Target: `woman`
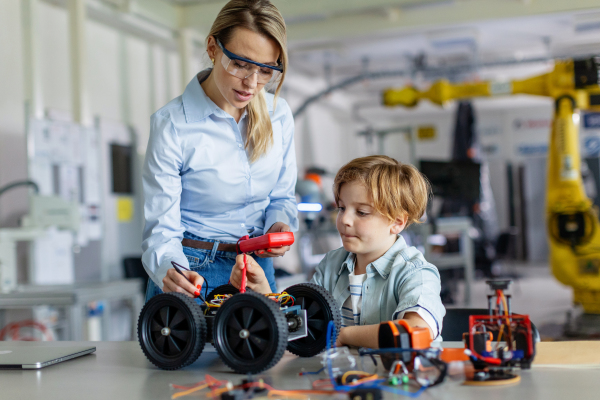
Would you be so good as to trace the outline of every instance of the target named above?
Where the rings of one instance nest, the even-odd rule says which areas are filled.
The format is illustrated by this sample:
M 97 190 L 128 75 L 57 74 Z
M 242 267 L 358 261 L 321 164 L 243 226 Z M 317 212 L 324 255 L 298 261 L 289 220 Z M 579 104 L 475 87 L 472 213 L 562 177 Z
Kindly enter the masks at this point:
M 214 66 L 199 73 L 188 85 L 183 94 L 152 115 L 150 136 L 143 173 L 146 224 L 144 234 L 142 262 L 150 277 L 146 300 L 161 292 L 181 292 L 193 297 L 201 286 L 203 293 L 228 282 L 236 257 L 235 243 L 244 235 L 257 236 L 267 233 L 296 230 L 298 226 L 295 190 L 297 172 L 293 137 L 294 128 L 291 110 L 283 99 L 277 99 L 287 70 L 286 29 L 281 13 L 267 0 L 232 0 L 223 7 L 213 24 L 207 39 L 207 52 Z M 258 252 L 258 262 L 265 272 L 272 290 L 276 292 L 272 257 L 282 256 L 290 247 L 289 246 Z M 180 275 L 173 267 L 173 262 L 191 269 Z M 276 87 L 275 94 L 266 93 L 265 87 Z

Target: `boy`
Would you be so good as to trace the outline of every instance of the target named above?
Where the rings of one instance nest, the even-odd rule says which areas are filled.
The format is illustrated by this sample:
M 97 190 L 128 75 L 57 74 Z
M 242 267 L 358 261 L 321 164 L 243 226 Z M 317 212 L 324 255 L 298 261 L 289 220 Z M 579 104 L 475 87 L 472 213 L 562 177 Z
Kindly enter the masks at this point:
M 436 267 L 428 263 L 416 248 L 408 247 L 400 232 L 409 225 L 418 221 L 425 212 L 429 191 L 428 183 L 413 166 L 402 164 L 387 156 L 370 156 L 356 159 L 347 164 L 337 173 L 334 183 L 335 200 L 339 209 L 336 225 L 344 247 L 329 252 L 317 267 L 312 282 L 324 287 L 330 292 L 342 308 L 342 325 L 336 345 L 345 345 L 374 348 L 378 348 L 378 331 L 380 322 L 404 318 L 411 326 L 428 328 L 433 340 L 439 336 L 445 311 L 440 298 L 440 278 Z M 269 293 L 270 289 L 261 268 L 252 259 L 248 258 L 247 280 L 249 288 L 262 293 Z M 240 287 L 243 258 L 239 255 L 230 279 L 233 286 Z

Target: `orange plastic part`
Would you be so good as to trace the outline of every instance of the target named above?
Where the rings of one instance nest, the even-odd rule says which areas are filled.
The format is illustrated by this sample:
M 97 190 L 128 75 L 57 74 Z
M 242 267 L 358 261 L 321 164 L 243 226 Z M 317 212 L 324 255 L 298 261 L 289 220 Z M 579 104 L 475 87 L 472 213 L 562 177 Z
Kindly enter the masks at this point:
M 322 188 L 322 181 L 321 176 L 315 173 L 308 173 L 307 175 L 306 173 L 304 179 L 306 180 L 310 180 L 316 183 L 319 187 L 320 188 Z
M 465 348 L 444 348 L 442 351 L 440 356 L 441 360 L 447 363 L 454 361 L 469 361 L 469 357 L 465 353 Z
M 393 325 L 395 323 L 404 327 L 409 334 L 411 338 L 411 347 L 415 349 L 426 349 L 430 347 L 432 342 L 430 332 L 428 328 L 420 327 L 414 327 L 410 326 L 406 320 L 398 320 L 389 322 Z M 397 328 L 395 332 L 398 332 Z M 391 331 L 394 332 L 394 330 Z

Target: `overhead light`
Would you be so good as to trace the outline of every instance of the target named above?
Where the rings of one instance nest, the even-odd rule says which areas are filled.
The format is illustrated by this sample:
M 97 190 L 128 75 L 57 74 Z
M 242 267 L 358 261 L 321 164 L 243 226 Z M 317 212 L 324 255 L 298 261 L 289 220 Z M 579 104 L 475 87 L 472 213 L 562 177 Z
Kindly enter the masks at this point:
M 317 212 L 321 211 L 323 207 L 320 203 L 298 203 L 297 207 L 298 211 L 303 212 Z

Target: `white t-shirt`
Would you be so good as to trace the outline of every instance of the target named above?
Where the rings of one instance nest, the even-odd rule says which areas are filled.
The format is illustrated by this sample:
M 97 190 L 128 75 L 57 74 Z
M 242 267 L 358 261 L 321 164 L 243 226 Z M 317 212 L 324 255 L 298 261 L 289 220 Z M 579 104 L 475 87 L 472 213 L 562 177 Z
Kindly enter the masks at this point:
M 341 315 L 342 313 L 342 327 L 358 325 L 360 324 L 360 316 L 362 304 L 362 287 L 363 283 L 367 278 L 367 274 L 355 275 L 353 271 L 349 276 L 349 285 L 350 295 L 346 300 L 342 306 Z

